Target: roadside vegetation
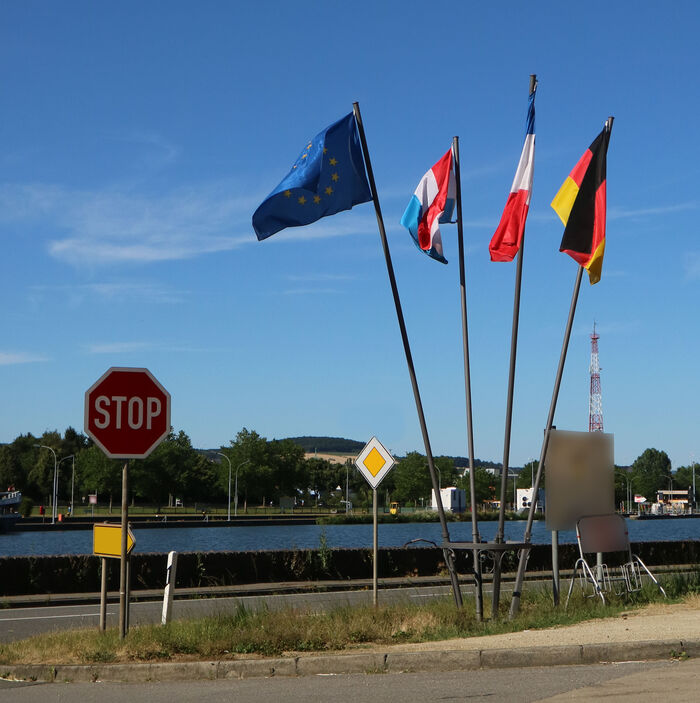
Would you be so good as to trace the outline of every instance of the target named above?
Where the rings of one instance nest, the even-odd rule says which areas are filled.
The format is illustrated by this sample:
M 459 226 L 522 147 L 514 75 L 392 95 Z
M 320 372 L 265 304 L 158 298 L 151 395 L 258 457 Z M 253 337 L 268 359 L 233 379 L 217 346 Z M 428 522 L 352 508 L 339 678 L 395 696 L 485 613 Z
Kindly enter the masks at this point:
M 503 604 L 500 619 L 478 623 L 475 618 L 473 602 L 467 601 L 463 610 L 457 610 L 450 597 L 419 605 L 407 604 L 339 608 L 325 613 L 314 613 L 291 610 L 254 612 L 243 608 L 196 620 L 177 621 L 165 626 L 154 625 L 133 627 L 124 641 L 119 640 L 116 628 L 103 633 L 86 629 L 51 633 L 0 646 L 0 673 L 3 665 L 24 664 L 52 665 L 211 659 L 228 659 L 251 655 L 274 656 L 304 652 L 340 651 L 370 646 L 445 640 L 567 625 L 597 618 L 611 617 L 657 602 L 680 602 L 686 600 L 697 607 L 700 590 L 700 572 L 692 575 L 675 575 L 663 581 L 670 600 L 664 600 L 655 587 L 647 587 L 627 599 L 613 599 L 605 606 L 596 599 L 586 599 L 576 590 L 567 610 L 552 607 L 551 592 L 525 592 L 518 617 L 510 622 L 507 617 L 508 603 Z

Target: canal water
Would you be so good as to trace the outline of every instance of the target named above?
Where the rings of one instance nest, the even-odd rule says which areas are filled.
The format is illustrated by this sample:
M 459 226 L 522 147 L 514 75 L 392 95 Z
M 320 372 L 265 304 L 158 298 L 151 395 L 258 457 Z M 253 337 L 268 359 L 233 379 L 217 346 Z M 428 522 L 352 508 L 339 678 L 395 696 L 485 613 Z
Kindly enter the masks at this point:
M 372 548 L 372 525 L 285 525 L 281 526 L 241 526 L 196 528 L 140 529 L 134 530 L 136 542 L 134 551 L 144 553 L 176 551 L 180 552 L 315 549 L 325 542 L 329 548 L 343 547 Z M 92 554 L 92 530 L 65 531 L 61 530 L 32 532 L 17 531 L 0 535 L 0 556 L 75 554 Z M 700 519 L 678 519 L 627 521 L 631 542 L 700 540 Z M 397 524 L 380 524 L 378 530 L 379 546 L 399 547 L 414 539 L 422 539 L 441 543 L 441 531 L 439 523 L 401 523 Z M 468 541 L 471 537 L 471 523 L 449 523 L 450 538 L 454 541 Z M 505 523 L 507 540 L 522 540 L 526 521 L 510 521 Z M 551 537 L 543 522 L 536 522 L 533 527 L 532 543 L 550 543 Z M 491 540 L 495 535 L 498 522 L 480 522 L 481 539 Z M 573 531 L 560 532 L 560 543 L 574 543 L 576 539 Z

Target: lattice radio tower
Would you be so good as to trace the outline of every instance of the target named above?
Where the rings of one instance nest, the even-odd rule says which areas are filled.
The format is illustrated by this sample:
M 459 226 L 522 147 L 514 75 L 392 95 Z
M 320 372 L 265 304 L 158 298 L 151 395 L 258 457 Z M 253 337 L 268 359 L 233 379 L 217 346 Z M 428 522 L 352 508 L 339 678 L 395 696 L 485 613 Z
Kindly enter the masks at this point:
M 602 395 L 600 377 L 600 370 L 598 348 L 598 342 L 599 336 L 596 332 L 594 321 L 593 333 L 590 335 L 591 341 L 590 382 L 589 409 L 589 432 L 603 432 Z

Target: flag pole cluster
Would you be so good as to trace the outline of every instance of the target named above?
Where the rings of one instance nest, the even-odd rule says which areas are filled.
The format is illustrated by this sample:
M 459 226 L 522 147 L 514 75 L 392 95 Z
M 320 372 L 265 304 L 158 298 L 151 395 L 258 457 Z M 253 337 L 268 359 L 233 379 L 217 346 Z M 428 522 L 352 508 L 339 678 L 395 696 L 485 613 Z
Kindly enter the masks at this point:
M 372 200 L 376 213 L 427 456 L 445 542 L 450 541 L 434 468 L 432 454 L 383 222 L 358 106 L 353 111 L 325 129 L 308 142 L 287 175 L 255 211 L 252 218 L 253 229 L 260 241 L 288 227 L 302 226 Z M 568 254 L 580 265 L 560 360 L 535 487 L 539 484 L 544 454 L 553 418 L 582 272 L 587 269 L 591 285 L 600 280 L 605 246 L 606 192 L 606 160 L 613 118 L 609 117 L 602 131 L 581 158 L 552 201 L 552 206 L 566 227 L 559 250 Z M 401 220 L 418 247 L 432 258 L 446 264 L 440 224 L 450 222 L 455 201 L 462 198 L 457 191 L 454 154 L 451 148 L 421 179 Z M 532 191 L 534 168 L 536 78 L 531 76 L 525 139 L 518 167 L 501 219 L 489 245 L 492 261 L 511 261 L 521 248 Z M 517 612 L 528 550 L 521 551 L 510 614 Z M 456 604 L 461 607 L 461 594 L 450 550 L 445 550 Z M 530 508 L 524 541 L 529 543 L 535 503 Z M 460 266 L 463 266 L 461 225 L 458 221 L 460 240 Z M 494 574 L 494 613 L 497 609 L 496 573 Z M 519 259 L 516 278 L 519 282 L 523 255 Z

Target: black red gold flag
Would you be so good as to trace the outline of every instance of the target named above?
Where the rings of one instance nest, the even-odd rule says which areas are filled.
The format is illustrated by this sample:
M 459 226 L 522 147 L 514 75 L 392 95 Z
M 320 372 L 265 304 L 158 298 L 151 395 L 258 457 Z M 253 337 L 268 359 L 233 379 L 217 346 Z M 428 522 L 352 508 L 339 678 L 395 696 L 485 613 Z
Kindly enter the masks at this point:
M 567 253 L 588 271 L 590 283 L 595 284 L 600 280 L 605 246 L 606 220 L 606 159 L 610 136 L 611 119 L 606 125 L 581 158 L 562 185 L 551 204 L 564 224 L 565 228 L 559 251 Z

